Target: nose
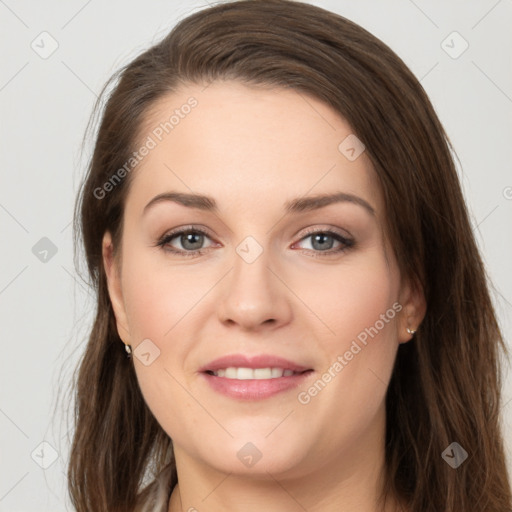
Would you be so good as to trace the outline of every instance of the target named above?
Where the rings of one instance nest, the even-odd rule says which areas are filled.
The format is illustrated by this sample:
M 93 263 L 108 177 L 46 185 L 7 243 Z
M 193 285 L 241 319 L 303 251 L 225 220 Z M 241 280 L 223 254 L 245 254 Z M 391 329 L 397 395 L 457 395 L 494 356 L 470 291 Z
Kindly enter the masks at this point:
M 267 250 L 263 251 L 254 261 L 246 260 L 237 253 L 234 257 L 233 268 L 223 281 L 223 285 L 219 291 L 217 312 L 219 320 L 228 326 L 237 325 L 245 331 L 258 331 L 264 329 L 276 329 L 290 322 L 292 315 L 291 293 L 285 284 L 286 280 L 279 270 L 279 265 L 272 265 Z

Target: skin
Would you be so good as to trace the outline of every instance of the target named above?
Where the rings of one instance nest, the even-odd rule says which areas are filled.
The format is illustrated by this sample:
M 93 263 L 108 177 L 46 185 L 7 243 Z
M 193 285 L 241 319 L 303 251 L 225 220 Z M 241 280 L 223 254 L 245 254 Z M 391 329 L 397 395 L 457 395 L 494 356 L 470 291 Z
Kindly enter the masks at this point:
M 230 81 L 216 82 L 205 88 L 190 84 L 158 101 L 147 116 L 141 140 L 193 95 L 199 103 L 137 166 L 125 205 L 122 246 L 114 249 L 109 232 L 103 238 L 104 262 L 119 335 L 135 351 L 141 341 L 149 338 L 161 353 L 148 367 L 133 356 L 136 375 L 148 406 L 173 441 L 179 481 L 172 494 L 168 511 L 327 512 L 376 512 L 384 469 L 385 395 L 399 345 L 412 339 L 406 328 L 416 329 L 426 312 L 423 293 L 402 278 L 382 227 L 385 217 L 381 192 L 366 152 L 350 162 L 337 147 L 353 130 L 337 113 L 317 99 L 286 89 L 256 88 Z M 303 386 L 265 399 L 247 402 L 226 397 L 211 389 L 197 370 L 217 357 L 233 353 L 278 355 L 314 369 Z M 374 324 L 396 302 L 403 307 L 307 405 L 299 402 L 297 394 L 309 388 L 349 347 L 358 334 Z M 204 253 L 194 257 L 176 255 L 155 244 L 172 229 L 192 224 L 206 229 L 209 235 L 203 239 Z M 374 216 L 354 202 L 338 202 L 317 210 L 285 215 L 283 203 L 294 198 L 341 191 L 359 196 L 375 208 Z M 217 214 L 167 201 L 158 202 L 143 213 L 145 205 L 156 195 L 171 191 L 200 193 L 213 197 L 219 206 Z M 322 232 L 333 229 L 356 242 L 344 251 L 325 255 L 305 228 Z M 248 264 L 235 250 L 248 235 L 254 238 L 263 250 L 260 257 Z M 251 468 L 241 463 L 236 453 L 250 441 L 263 455 Z M 186 239 L 177 235 L 168 246 L 187 251 Z M 343 245 L 332 237 L 322 246 L 332 251 Z M 385 510 L 394 510 L 397 503 L 391 500 Z

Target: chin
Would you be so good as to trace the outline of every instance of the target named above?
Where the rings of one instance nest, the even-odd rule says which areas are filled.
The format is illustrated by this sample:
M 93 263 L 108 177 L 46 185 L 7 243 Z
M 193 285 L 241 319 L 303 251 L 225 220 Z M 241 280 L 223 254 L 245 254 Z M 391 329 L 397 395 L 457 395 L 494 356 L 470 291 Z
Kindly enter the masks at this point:
M 215 450 L 209 450 L 207 463 L 222 472 L 243 475 L 248 475 L 265 479 L 269 477 L 268 472 L 274 476 L 289 474 L 297 471 L 305 457 L 303 440 L 297 439 L 294 444 L 290 438 L 285 445 L 281 440 L 265 438 L 268 432 L 258 436 L 250 436 L 236 437 L 228 442 L 224 443 Z

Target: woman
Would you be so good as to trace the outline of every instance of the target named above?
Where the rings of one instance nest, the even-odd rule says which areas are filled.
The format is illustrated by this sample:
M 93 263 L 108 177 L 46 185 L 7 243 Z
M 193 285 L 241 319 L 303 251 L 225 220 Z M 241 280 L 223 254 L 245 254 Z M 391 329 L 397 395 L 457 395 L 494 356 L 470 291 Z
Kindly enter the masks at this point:
M 124 67 L 104 109 L 91 162 L 77 205 L 76 219 L 98 300 L 96 317 L 76 383 L 76 427 L 69 468 L 70 495 L 77 511 L 262 511 L 511 511 L 511 496 L 500 429 L 500 351 L 505 352 L 446 135 L 422 87 L 404 64 L 386 45 L 349 20 L 314 6 L 283 0 L 248 1 L 213 6 L 182 20 L 165 39 Z

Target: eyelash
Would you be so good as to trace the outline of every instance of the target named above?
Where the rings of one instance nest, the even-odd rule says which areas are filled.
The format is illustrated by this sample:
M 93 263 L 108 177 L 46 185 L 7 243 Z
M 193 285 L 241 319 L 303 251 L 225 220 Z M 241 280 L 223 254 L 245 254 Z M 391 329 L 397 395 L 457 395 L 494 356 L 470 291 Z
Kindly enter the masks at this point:
M 181 228 L 166 234 L 161 237 L 155 245 L 159 247 L 163 250 L 178 255 L 188 257 L 197 257 L 202 255 L 210 248 L 187 251 L 180 250 L 173 248 L 166 247 L 173 239 L 179 236 L 187 234 L 201 234 L 209 238 L 209 234 L 203 229 L 190 226 L 191 227 Z M 316 234 L 322 234 L 332 236 L 334 239 L 342 244 L 340 248 L 323 251 L 316 251 L 312 249 L 302 249 L 302 251 L 313 252 L 313 257 L 326 257 L 341 253 L 355 246 L 355 241 L 342 235 L 337 232 L 330 230 L 311 230 L 306 232 L 299 242 Z

